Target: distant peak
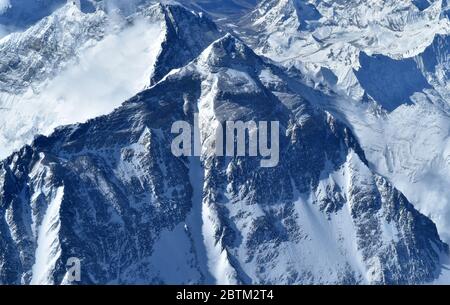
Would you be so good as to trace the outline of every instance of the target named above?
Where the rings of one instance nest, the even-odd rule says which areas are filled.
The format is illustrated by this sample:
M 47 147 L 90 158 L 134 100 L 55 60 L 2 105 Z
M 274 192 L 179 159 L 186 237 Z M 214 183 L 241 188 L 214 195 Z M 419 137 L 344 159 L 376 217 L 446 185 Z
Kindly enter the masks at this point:
M 286 26 L 291 29 L 296 30 L 303 28 L 307 28 L 309 23 L 319 20 L 322 17 L 320 13 L 314 5 L 305 0 L 265 0 L 260 3 L 256 9 L 250 14 L 250 18 L 255 26 L 260 26 L 266 29 L 275 26 Z
M 235 52 L 242 49 L 246 47 L 243 42 L 242 42 L 237 38 L 231 34 L 230 33 L 226 33 L 225 35 L 214 42 L 213 42 L 211 46 L 212 48 L 217 50 L 218 49 L 223 50 L 229 53 Z
M 226 66 L 238 64 L 245 65 L 253 65 L 261 62 L 261 59 L 247 46 L 240 40 L 232 35 L 228 33 L 226 35 L 212 43 L 203 53 L 200 58 L 201 62 L 205 63 L 210 66 Z
M 178 28 L 179 26 L 187 21 L 206 22 L 210 24 L 215 27 L 214 23 L 208 18 L 203 14 L 192 11 L 177 2 L 169 1 L 171 2 L 159 2 L 148 7 L 142 10 L 142 14 L 149 17 L 153 17 L 164 18 L 168 24 L 171 24 L 174 28 Z

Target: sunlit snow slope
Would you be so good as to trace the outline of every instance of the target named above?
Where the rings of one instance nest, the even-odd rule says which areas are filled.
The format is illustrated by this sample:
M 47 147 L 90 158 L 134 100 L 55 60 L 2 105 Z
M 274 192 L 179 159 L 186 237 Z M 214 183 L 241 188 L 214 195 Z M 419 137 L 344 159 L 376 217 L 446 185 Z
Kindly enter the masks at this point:
M 11 34 L 0 41 L 0 157 L 5 157 L 15 149 L 31 141 L 36 134 L 49 134 L 56 126 L 83 121 L 109 112 L 157 79 L 170 70 L 189 61 L 209 42 L 217 36 L 215 27 L 199 16 L 179 9 L 171 10 L 163 6 L 155 5 L 126 19 L 117 15 L 107 15 L 101 10 L 91 14 L 82 13 L 75 5 L 69 4 L 24 32 Z M 193 30 L 201 31 L 201 34 L 193 38 L 187 37 L 183 31 L 189 31 L 190 25 Z M 178 44 L 188 49 L 169 62 L 167 57 L 180 50 Z M 184 30 L 178 30 L 178 23 L 180 19 L 186 22 Z M 183 15 L 189 16 L 186 21 Z
M 276 61 L 285 67 L 298 69 L 300 79 L 334 97 L 331 103 L 317 98 L 317 104 L 332 112 L 350 125 L 361 143 L 372 166 L 377 172 L 387 177 L 423 212 L 428 215 L 437 223 L 440 233 L 446 241 L 450 241 L 450 194 L 448 186 L 450 182 L 450 132 L 449 67 L 449 36 L 450 32 L 449 5 L 446 0 L 426 1 L 366 1 L 264 0 L 241 21 L 243 27 L 238 32 L 262 54 Z
M 0 235 L 0 256 L 4 267 L 0 269 L 0 283 L 68 283 L 64 261 L 73 256 L 80 258 L 83 267 L 81 284 L 348 284 L 418 284 L 435 280 L 442 271 L 441 256 L 448 255 L 448 246 L 442 242 L 432 221 L 417 211 L 399 191 L 369 168 L 364 153 L 350 130 L 325 111 L 316 108 L 308 96 L 309 88 L 257 55 L 237 38 L 226 35 L 211 44 L 194 61 L 170 73 L 154 86 L 140 93 L 109 114 L 84 123 L 59 128 L 48 137 L 41 137 L 0 163 Z M 261 157 L 222 157 L 214 154 L 214 126 L 226 120 L 247 120 L 251 118 L 260 121 L 276 120 L 280 122 L 280 162 L 275 168 L 260 167 Z M 170 132 L 173 121 L 182 120 L 192 124 L 196 113 L 199 117 L 198 131 L 201 141 L 201 157 L 176 158 L 169 149 L 175 135 Z
M 450 7 L 447 0 L 180 0 L 182 7 L 170 1 L 136 0 L 89 0 L 63 5 L 62 1 L 40 1 L 35 14 L 19 0 L 0 1 L 0 116 L 0 191 L 0 284 L 71 284 L 64 268 L 67 259 L 76 255 L 83 263 L 82 284 L 400 284 L 449 283 L 450 206 L 450 58 Z M 229 120 L 280 121 L 280 163 L 274 168 L 260 168 L 261 157 L 222 157 L 214 155 L 214 126 Z M 199 114 L 200 157 L 177 158 L 169 151 L 174 135 L 170 132 L 173 121 L 184 120 L 194 125 L 194 113 Z M 219 30 L 207 14 L 221 26 Z

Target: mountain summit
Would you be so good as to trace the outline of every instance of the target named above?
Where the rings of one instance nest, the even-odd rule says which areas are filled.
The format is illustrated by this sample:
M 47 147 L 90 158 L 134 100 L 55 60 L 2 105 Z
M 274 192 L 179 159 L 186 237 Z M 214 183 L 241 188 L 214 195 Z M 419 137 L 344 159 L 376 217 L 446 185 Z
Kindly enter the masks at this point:
M 158 4 L 146 6 L 140 11 L 126 18 L 119 17 L 98 10 L 93 13 L 83 13 L 74 3 L 69 3 L 25 31 L 11 34 L 0 41 L 0 156 L 5 157 L 14 150 L 29 142 L 38 134 L 49 134 L 58 125 L 85 121 L 96 116 L 108 113 L 132 96 L 159 80 L 172 69 L 182 67 L 196 57 L 213 41 L 219 37 L 219 31 L 213 22 L 203 15 L 191 12 L 178 5 L 166 5 Z
M 182 1 L 180 5 L 141 0 L 112 6 L 110 0 L 91 1 L 92 11 L 69 2 L 44 14 L 37 10 L 35 20 L 0 40 L 0 228 L 0 284 L 423 284 L 449 281 L 445 258 L 449 256 L 447 228 L 450 212 L 447 192 L 448 158 L 448 5 L 445 0 L 399 1 L 264 0 Z M 216 152 L 217 128 L 229 122 L 276 122 L 279 128 L 270 131 L 270 145 L 278 151 L 276 167 L 263 167 L 264 155 L 222 156 Z M 199 141 L 197 155 L 176 157 L 171 148 L 177 135 L 172 128 L 177 122 L 190 127 L 190 134 Z M 80 279 L 72 278 L 67 266 L 71 261 L 80 263 Z M 13 16 L 14 0 L 4 16 Z M 246 144 L 255 130 L 248 126 Z
M 72 256 L 82 261 L 83 283 L 222 284 L 382 283 L 387 284 L 423 283 L 435 279 L 440 269 L 440 256 L 448 251 L 447 245 L 441 242 L 433 223 L 414 209 L 404 196 L 387 181 L 369 170 L 363 153 L 352 133 L 328 113 L 318 110 L 303 94 L 303 85 L 257 55 L 235 37 L 228 35 L 212 43 L 189 65 L 170 73 L 154 86 L 140 93 L 110 114 L 79 124 L 59 128 L 49 137 L 40 137 L 0 164 L 0 199 L 2 247 L 0 282 L 16 284 L 38 283 L 42 284 L 69 283 L 64 263 Z M 210 149 L 212 126 L 225 119 L 242 120 L 279 120 L 282 127 L 279 167 L 259 168 L 259 157 L 217 157 Z M 178 119 L 192 122 L 194 113 L 198 113 L 203 156 L 177 158 L 171 154 L 171 124 Z

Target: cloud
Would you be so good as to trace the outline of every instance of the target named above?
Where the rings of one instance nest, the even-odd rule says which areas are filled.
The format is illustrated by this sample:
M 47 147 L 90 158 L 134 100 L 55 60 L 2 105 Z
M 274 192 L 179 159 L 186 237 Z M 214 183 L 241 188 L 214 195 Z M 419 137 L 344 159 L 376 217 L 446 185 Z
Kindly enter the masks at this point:
M 0 158 L 6 157 L 14 150 L 31 141 L 37 133 L 48 134 L 52 132 L 54 128 L 61 125 L 82 122 L 100 115 L 109 113 L 123 102 L 136 94 L 149 84 L 155 61 L 165 34 L 160 24 L 149 24 L 146 20 L 135 21 L 133 26 L 129 27 L 118 33 L 111 33 L 94 46 L 86 49 L 80 54 L 79 59 L 71 64 L 60 74 L 55 78 L 49 81 L 39 94 L 30 91 L 22 96 L 0 96 L 0 114 L 3 118 L 0 122 Z
M 0 14 L 4 13 L 4 11 L 10 7 L 10 3 L 9 0 L 0 0 Z

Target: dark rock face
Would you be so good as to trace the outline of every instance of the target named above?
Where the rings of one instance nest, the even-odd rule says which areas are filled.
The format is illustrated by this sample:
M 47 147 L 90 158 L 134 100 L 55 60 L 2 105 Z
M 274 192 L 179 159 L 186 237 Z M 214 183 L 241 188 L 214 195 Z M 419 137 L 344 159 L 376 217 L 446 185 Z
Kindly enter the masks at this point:
M 60 260 L 65 262 L 68 257 L 75 256 L 83 261 L 83 271 L 90 275 L 85 278 L 86 283 L 127 282 L 159 282 L 147 260 L 151 256 L 153 243 L 163 229 L 172 229 L 185 218 L 190 208 L 191 188 L 187 171 L 182 161 L 171 156 L 170 147 L 163 146 L 167 142 L 161 134 L 144 126 L 132 126 L 137 122 L 127 121 L 126 112 L 101 119 L 90 126 L 58 131 L 59 135 L 48 139 L 41 138 L 36 140 L 34 148 L 26 148 L 21 151 L 23 155 L 13 168 L 1 168 L 5 171 L 4 194 L 10 194 L 2 198 L 2 211 L 13 208 L 17 205 L 19 209 L 25 209 L 27 213 L 17 212 L 18 219 L 12 221 L 25 227 L 33 222 L 32 218 L 41 219 L 45 217 L 46 206 L 51 202 L 57 188 L 64 187 L 64 193 L 59 212 L 59 241 L 61 254 Z M 20 283 L 22 274 L 30 265 L 21 266 L 14 263 L 22 251 L 26 252 L 37 246 L 31 237 L 21 236 L 31 241 L 19 243 L 15 252 L 6 251 L 6 266 L 12 266 L 14 271 L 8 272 L 8 277 L 2 278 L 2 282 Z M 58 148 L 63 138 L 72 139 L 90 134 L 93 130 L 97 137 L 82 143 L 74 143 L 62 149 Z M 64 264 L 58 264 L 52 275 L 56 282 L 61 282 L 64 275 Z M 9 187 L 20 189 L 24 197 L 15 197 Z M 45 153 L 38 152 L 37 147 L 45 148 Z M 31 199 L 32 194 L 40 194 Z M 92 151 L 85 155 L 84 150 Z M 116 133 L 111 131 L 118 128 Z
M 166 38 L 163 43 L 162 50 L 158 57 L 154 74 L 151 79 L 152 84 L 157 82 L 173 69 L 182 67 L 195 58 L 211 43 L 220 37 L 219 31 L 215 24 L 208 18 L 203 15 L 194 14 L 179 6 L 162 5 L 150 8 L 142 13 L 149 18 L 163 18 L 166 25 Z
M 314 102 L 303 97 L 302 85 L 256 55 L 237 39 L 227 35 L 210 46 L 194 61 L 130 100 L 111 114 L 91 120 L 86 123 L 58 128 L 50 137 L 41 137 L 0 164 L 0 282 L 13 284 L 28 283 L 68 283 L 65 263 L 69 257 L 81 259 L 81 283 L 177 283 L 270 283 L 274 284 L 327 283 L 365 283 L 388 284 L 424 283 L 434 279 L 440 269 L 439 255 L 448 251 L 447 245 L 440 240 L 433 222 L 415 210 L 407 200 L 383 178 L 371 172 L 360 147 L 350 131 L 330 115 L 314 107 Z M 214 124 L 228 120 L 280 121 L 280 163 L 274 168 L 260 168 L 260 157 L 218 158 L 210 148 Z M 203 156 L 175 158 L 169 147 L 174 136 L 170 131 L 173 122 L 183 120 L 193 123 L 193 112 L 199 113 Z

